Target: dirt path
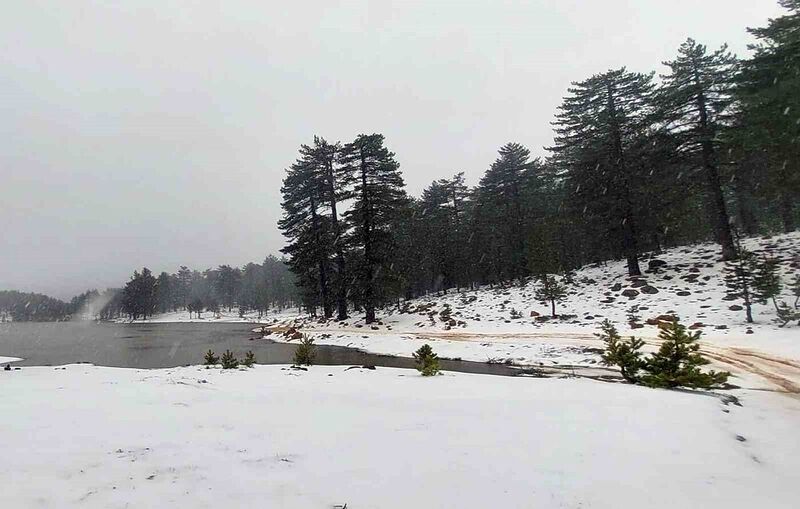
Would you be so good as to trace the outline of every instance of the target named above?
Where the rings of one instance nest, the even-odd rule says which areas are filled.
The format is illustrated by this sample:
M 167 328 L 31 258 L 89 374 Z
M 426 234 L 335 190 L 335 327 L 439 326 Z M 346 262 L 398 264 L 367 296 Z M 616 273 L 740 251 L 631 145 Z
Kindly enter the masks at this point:
M 715 367 L 735 373 L 753 375 L 765 381 L 769 387 L 776 391 L 796 394 L 800 394 L 800 360 L 787 358 L 752 349 L 737 347 L 725 347 L 707 342 L 701 342 L 700 352 L 711 360 Z M 604 343 L 591 333 L 538 332 L 534 333 L 499 333 L 456 331 L 409 331 L 344 327 L 340 328 L 322 328 L 312 328 L 315 333 L 342 334 L 352 334 L 376 336 L 391 335 L 426 339 L 473 342 L 489 342 L 501 344 L 505 342 L 522 343 L 527 341 L 552 344 L 602 348 Z M 642 337 L 646 345 L 654 350 L 661 344 L 656 337 Z M 281 332 L 286 329 L 275 327 L 274 332 Z

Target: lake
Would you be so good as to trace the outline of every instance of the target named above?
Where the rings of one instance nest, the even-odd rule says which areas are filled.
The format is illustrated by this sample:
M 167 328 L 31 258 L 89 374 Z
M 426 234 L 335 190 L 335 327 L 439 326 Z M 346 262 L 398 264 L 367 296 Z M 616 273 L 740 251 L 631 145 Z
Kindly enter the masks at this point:
M 291 364 L 296 346 L 260 339 L 260 334 L 250 332 L 257 325 L 245 323 L 178 323 L 132 324 L 99 323 L 88 321 L 35 323 L 34 322 L 0 323 L 0 356 L 18 357 L 24 360 L 14 364 L 20 366 L 58 365 L 85 362 L 103 366 L 137 368 L 162 368 L 202 364 L 205 352 L 211 348 L 218 356 L 228 348 L 241 359 L 248 350 L 253 350 L 258 364 Z M 316 363 L 328 365 L 371 365 L 389 367 L 413 368 L 413 359 L 372 354 L 346 347 L 317 345 Z M 475 373 L 506 375 L 519 374 L 518 370 L 507 366 L 474 362 L 441 360 L 440 364 L 445 370 Z

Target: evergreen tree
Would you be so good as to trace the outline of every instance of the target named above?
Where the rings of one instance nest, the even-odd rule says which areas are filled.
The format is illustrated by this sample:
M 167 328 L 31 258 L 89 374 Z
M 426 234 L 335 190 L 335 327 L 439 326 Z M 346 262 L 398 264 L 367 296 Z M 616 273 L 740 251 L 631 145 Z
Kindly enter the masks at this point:
M 396 240 L 393 228 L 398 222 L 397 210 L 407 207 L 408 200 L 404 190 L 404 182 L 393 153 L 384 147 L 384 136 L 379 134 L 362 135 L 342 148 L 339 158 L 344 186 L 352 185 L 352 207 L 343 215 L 349 230 L 348 240 L 354 251 L 359 269 L 354 278 L 358 293 L 357 298 L 363 305 L 365 312 L 365 322 L 370 323 L 375 322 L 375 312 L 379 291 L 377 283 L 379 277 L 387 278 L 392 270 Z
M 734 80 L 737 63 L 736 58 L 728 52 L 724 44 L 719 50 L 709 53 L 704 45 L 689 39 L 679 47 L 676 60 L 663 62 L 670 70 L 669 74 L 662 75 L 663 83 L 658 93 L 659 121 L 680 140 L 679 149 L 686 159 L 687 163 L 700 170 L 705 177 L 707 193 L 707 205 L 717 240 L 721 244 L 723 260 L 730 260 L 736 255 L 727 207 L 719 175 L 721 134 L 723 127 L 729 124 Z
M 313 157 L 309 152 L 301 150 L 301 156 L 288 170 L 282 186 L 284 216 L 279 222 L 279 227 L 289 240 L 288 244 L 282 251 L 290 256 L 290 268 L 298 275 L 300 285 L 304 287 L 307 307 L 322 304 L 324 316 L 329 319 L 332 315 L 332 302 L 330 276 L 330 260 L 332 244 L 332 231 L 330 218 L 323 213 L 323 209 L 326 197 L 326 179 Z
M 645 342 L 632 336 L 626 341 L 621 338 L 617 330 L 610 321 L 606 319 L 602 323 L 601 328 L 602 332 L 596 335 L 606 344 L 602 359 L 604 364 L 609 365 L 615 365 L 619 367 L 623 378 L 630 383 L 636 383 L 640 382 L 639 373 L 645 365 L 645 362 L 640 351 Z
M 776 300 L 782 289 L 782 283 L 778 271 L 778 262 L 773 258 L 769 258 L 765 257 L 757 262 L 755 272 L 753 276 L 753 286 L 755 290 L 757 303 L 765 304 L 770 300 L 773 304 L 777 312 L 778 310 L 778 304 Z
M 527 266 L 525 240 L 524 192 L 529 174 L 536 163 L 530 159 L 530 150 L 517 143 L 508 143 L 499 149 L 499 155 L 481 179 L 476 191 L 476 208 L 479 243 L 482 249 L 479 260 L 484 272 L 490 280 L 508 280 L 521 278 L 527 275 Z
M 556 133 L 555 144 L 551 149 L 563 171 L 568 188 L 574 189 L 572 198 L 573 206 L 601 221 L 601 228 L 611 237 L 617 239 L 627 260 L 629 275 L 641 275 L 638 260 L 638 224 L 636 183 L 641 177 L 638 173 L 640 166 L 634 163 L 649 146 L 640 142 L 648 128 L 652 107 L 652 74 L 647 75 L 629 72 L 623 68 L 593 76 L 585 81 L 573 83 L 556 117 L 555 128 Z
M 313 148 L 304 145 L 301 149 L 301 153 L 307 154 L 314 162 L 318 171 L 322 173 L 324 180 L 324 191 L 323 196 L 330 213 L 332 250 L 335 254 L 336 271 L 334 284 L 336 297 L 337 319 L 342 320 L 347 319 L 347 280 L 348 276 L 345 253 L 345 226 L 340 219 L 338 207 L 340 201 L 347 198 L 348 194 L 343 184 L 347 182 L 348 170 L 339 167 L 336 163 L 341 147 L 339 143 L 331 144 L 320 137 L 315 136 Z
M 558 281 L 553 274 L 544 274 L 538 278 L 539 283 L 535 289 L 535 298 L 542 303 L 550 303 L 551 307 L 551 317 L 556 318 L 556 302 L 562 302 L 566 297 L 566 287 Z
M 747 323 L 753 323 L 752 310 L 752 304 L 759 299 L 754 286 L 754 273 L 757 265 L 757 261 L 753 253 L 743 248 L 737 237 L 736 246 L 736 255 L 734 259 L 726 263 L 724 270 L 725 274 L 725 283 L 728 289 L 728 295 L 742 299 L 746 314 L 746 319 Z
M 429 345 L 425 344 L 412 354 L 414 359 L 416 369 L 424 376 L 434 376 L 438 374 L 440 370 L 439 365 L 439 360 L 437 355 Z
M 700 367 L 709 363 L 699 352 L 700 346 L 697 342 L 701 336 L 701 332 L 688 333 L 685 327 L 676 321 L 661 329 L 659 336 L 662 343 L 658 351 L 648 359 L 644 368 L 647 373 L 641 377 L 641 381 L 646 385 L 653 387 L 669 388 L 684 387 L 709 389 L 725 384 L 731 373 L 710 371 L 706 373 L 701 371 Z
M 164 313 L 171 310 L 173 302 L 173 292 L 172 283 L 169 274 L 162 272 L 157 279 L 156 284 L 156 305 L 159 312 Z
M 785 232 L 792 232 L 797 226 L 797 205 L 800 201 L 800 127 L 797 119 L 800 114 L 800 0 L 779 0 L 780 5 L 789 11 L 786 15 L 770 20 L 767 26 L 748 30 L 759 42 L 749 48 L 754 51 L 753 57 L 742 62 L 742 71 L 739 76 L 736 98 L 738 107 L 736 138 L 742 149 L 742 157 L 755 158 L 759 161 L 758 173 L 753 180 L 759 183 L 759 190 L 767 204 L 775 204 Z

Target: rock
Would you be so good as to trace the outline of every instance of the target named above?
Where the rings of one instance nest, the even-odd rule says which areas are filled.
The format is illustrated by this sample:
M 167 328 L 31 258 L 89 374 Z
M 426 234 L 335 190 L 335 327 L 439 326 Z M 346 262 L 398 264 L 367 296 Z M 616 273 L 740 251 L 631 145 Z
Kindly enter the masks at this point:
M 647 285 L 647 281 L 643 279 L 637 279 L 632 281 L 631 286 L 633 288 L 639 288 Z
M 701 322 L 695 322 L 695 323 L 688 327 L 688 329 L 693 330 L 701 328 L 706 326 Z
M 715 329 L 720 330 L 724 330 L 728 329 L 728 326 L 726 325 L 719 325 L 715 326 Z
M 644 325 L 639 323 L 633 322 L 629 322 L 629 325 L 631 329 L 636 329 L 643 328 L 644 326 Z
M 745 333 L 748 334 L 752 334 L 755 332 L 752 329 L 748 328 Z
M 640 291 L 645 294 L 655 294 L 659 292 L 659 290 L 658 289 L 654 287 L 649 285 L 646 285 L 642 287 L 641 286 Z
M 738 298 L 737 296 L 733 295 L 726 295 L 722 297 L 723 302 L 724 301 L 730 301 L 737 300 Z
M 678 317 L 674 315 L 670 314 L 663 314 L 656 317 L 655 320 L 659 322 L 674 322 L 678 321 Z
M 539 313 L 535 311 L 531 311 L 530 313 L 530 317 L 533 318 L 540 316 L 540 314 Z
M 297 331 L 292 335 L 291 334 L 290 339 L 294 340 L 298 339 L 302 339 L 303 335 L 301 332 Z
M 6 366 L 4 368 L 5 371 L 11 371 L 11 367 L 10 364 L 6 364 Z
M 633 299 L 637 297 L 639 295 L 639 291 L 632 289 L 627 289 L 622 292 L 622 295 L 629 298 L 629 299 Z
M 649 261 L 648 262 L 648 269 L 655 269 L 666 266 L 667 262 L 657 259 L 653 259 Z
M 742 311 L 744 308 L 742 306 L 738 305 L 730 305 L 728 309 L 732 311 Z
M 611 290 L 617 292 L 621 290 L 622 288 L 622 287 L 621 283 L 615 283 L 611 288 Z
M 686 296 L 690 296 L 692 292 L 688 291 L 680 291 L 675 294 L 678 296 L 684 297 Z

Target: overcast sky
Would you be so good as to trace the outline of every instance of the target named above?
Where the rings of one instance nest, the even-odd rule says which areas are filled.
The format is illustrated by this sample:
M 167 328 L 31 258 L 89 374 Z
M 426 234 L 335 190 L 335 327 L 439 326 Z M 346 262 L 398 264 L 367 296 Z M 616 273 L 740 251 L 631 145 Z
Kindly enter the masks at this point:
M 200 269 L 225 263 L 239 265 L 278 253 L 284 242 L 275 224 L 280 215 L 280 185 L 284 170 L 295 158 L 298 146 L 318 134 L 330 140 L 350 141 L 357 133 L 382 132 L 400 163 L 411 193 L 417 195 L 429 181 L 463 170 L 474 185 L 506 141 L 518 141 L 540 156 L 553 139 L 549 123 L 569 83 L 621 65 L 636 71 L 664 71 L 659 62 L 673 57 L 679 44 L 689 35 L 713 47 L 727 41 L 737 54 L 746 54 L 746 26 L 758 26 L 781 12 L 773 0 L 591 0 L 338 2 L 332 1 L 73 1 L 5 0 L 0 8 L 0 288 L 42 292 L 64 298 L 91 287 L 121 286 L 135 267 L 174 271 L 181 263 Z

